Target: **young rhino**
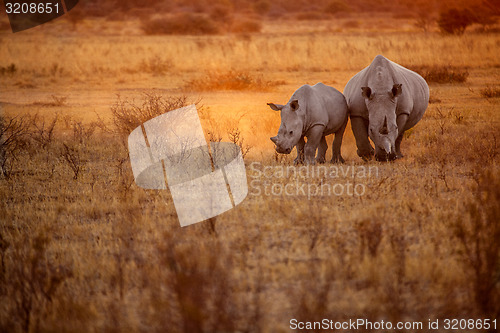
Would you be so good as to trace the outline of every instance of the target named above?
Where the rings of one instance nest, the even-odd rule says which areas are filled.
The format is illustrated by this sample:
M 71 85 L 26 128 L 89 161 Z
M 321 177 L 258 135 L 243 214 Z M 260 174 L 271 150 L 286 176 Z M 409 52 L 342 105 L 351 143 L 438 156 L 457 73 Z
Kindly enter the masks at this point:
M 297 157 L 294 164 L 306 162 L 312 164 L 317 163 L 324 163 L 327 146 L 325 136 L 330 134 L 335 133 L 332 149 L 332 163 L 345 161 L 341 155 L 341 145 L 344 131 L 346 127 L 348 110 L 346 101 L 342 93 L 331 87 L 319 83 L 313 86 L 305 85 L 296 90 L 286 105 L 267 103 L 274 111 L 281 111 L 281 124 L 277 136 L 271 138 L 275 145 L 277 153 L 289 154 L 295 145 L 297 148 Z M 303 138 L 307 137 L 307 143 Z

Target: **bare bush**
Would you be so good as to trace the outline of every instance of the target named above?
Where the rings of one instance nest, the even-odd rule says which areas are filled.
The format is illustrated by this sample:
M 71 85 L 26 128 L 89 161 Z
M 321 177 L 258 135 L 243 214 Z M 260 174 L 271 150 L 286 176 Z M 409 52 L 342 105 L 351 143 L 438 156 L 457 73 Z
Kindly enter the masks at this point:
M 190 246 L 181 241 L 181 237 L 170 232 L 163 235 L 166 240 L 158 244 L 158 252 L 160 260 L 160 270 L 161 274 L 154 289 L 158 291 L 154 298 L 158 299 L 158 294 L 163 300 L 171 299 L 170 304 L 162 304 L 156 309 L 162 317 L 161 321 L 170 331 L 193 332 L 222 332 L 249 331 L 253 324 L 243 314 L 255 309 L 246 308 L 242 298 L 238 294 L 235 289 L 235 281 L 232 273 L 235 259 L 231 254 L 217 238 L 201 242 L 196 247 Z M 164 320 L 165 314 L 164 310 L 168 312 L 170 318 Z M 164 305 L 168 307 L 162 311 Z
M 496 87 L 488 86 L 488 87 L 481 89 L 480 92 L 481 96 L 485 97 L 486 98 L 496 98 L 500 97 L 500 87 Z
M 437 22 L 442 33 L 462 35 L 469 26 L 475 23 L 482 25 L 480 31 L 488 31 L 488 28 L 492 26 L 496 23 L 496 15 L 498 15 L 498 4 L 494 4 L 490 1 L 483 1 L 483 2 L 472 4 L 465 8 L 453 8 L 441 11 Z
M 331 14 L 335 14 L 348 12 L 352 11 L 352 9 L 349 5 L 348 3 L 343 0 L 330 0 L 330 2 L 325 6 L 324 11 Z
M 473 13 L 468 9 L 459 9 L 453 8 L 441 12 L 437 22 L 440 28 L 443 33 L 454 34 L 460 35 L 464 33 L 466 28 L 471 25 L 474 21 Z
M 73 131 L 73 136 L 74 140 L 80 144 L 83 144 L 89 141 L 93 136 L 98 126 L 98 122 L 92 122 L 86 125 L 80 120 L 72 120 L 71 123 L 71 127 Z
M 233 22 L 230 27 L 230 31 L 234 33 L 255 33 L 260 32 L 262 28 L 262 24 L 259 21 L 247 18 L 243 18 L 233 21 Z
M 417 11 L 414 23 L 414 26 L 420 29 L 424 32 L 428 32 L 434 23 L 435 23 L 436 19 L 434 15 L 434 10 L 430 4 L 425 5 L 421 3 Z
M 51 95 L 51 101 L 38 101 L 33 103 L 33 105 L 48 107 L 60 107 L 65 105 L 67 100 L 67 96 L 61 96 Z M 57 72 L 57 67 L 56 70 Z
M 375 218 L 371 219 L 364 219 L 358 222 L 357 226 L 357 230 L 360 240 L 360 248 L 361 258 L 363 258 L 367 250 L 368 254 L 373 258 L 377 256 L 379 246 L 382 240 L 383 236 L 383 230 L 382 225 L 379 218 Z
M 464 83 L 468 79 L 469 73 L 467 69 L 460 68 L 451 66 L 410 66 L 405 66 L 405 67 L 420 74 L 428 83 Z
M 9 178 L 13 169 L 19 153 L 26 145 L 26 141 L 29 130 L 29 122 L 26 116 L 7 117 L 0 115 L 0 176 Z
M 236 128 L 232 128 L 234 129 L 229 130 L 228 134 L 230 141 L 231 142 L 236 145 L 240 147 L 243 159 L 247 155 L 252 148 L 253 147 L 244 142 L 244 138 L 242 137 L 240 129 Z
M 71 147 L 64 143 L 63 144 L 63 148 L 60 154 L 61 160 L 69 166 L 73 173 L 73 179 L 77 180 L 86 162 L 83 158 L 79 149 L 75 147 Z
M 307 271 L 306 276 L 300 279 L 303 284 L 290 291 L 296 305 L 294 309 L 294 318 L 300 321 L 307 322 L 320 321 L 326 318 L 332 319 L 332 314 L 329 310 L 329 296 L 335 282 L 334 275 L 334 270 L 332 264 L 326 262 L 324 263 L 311 265 L 311 269 Z M 315 328 L 307 331 L 314 332 L 318 332 L 323 331 L 319 328 Z
M 54 138 L 55 128 L 59 117 L 57 113 L 51 120 L 48 120 L 44 117 L 42 117 L 37 113 L 31 117 L 30 122 L 30 130 L 29 135 L 32 140 L 38 147 L 45 148 L 51 144 Z
M 173 66 L 173 61 L 170 59 L 165 59 L 159 56 L 160 55 L 156 55 L 142 61 L 140 65 L 140 69 L 142 72 L 151 73 L 155 75 L 160 75 L 172 70 Z
M 180 108 L 188 105 L 188 100 L 187 96 L 173 97 L 164 97 L 154 92 L 144 92 L 141 100 L 138 104 L 124 100 L 123 101 L 119 95 L 115 104 L 111 107 L 113 127 L 112 129 L 107 128 L 108 131 L 124 135 L 128 135 L 133 130 L 148 120 L 172 110 Z
M 0 230 L 0 295 L 1 295 L 6 292 L 5 291 L 4 289 L 6 277 L 5 256 L 5 254 L 10 245 L 10 243 L 3 237 L 2 230 Z
M 268 0 L 259 0 L 253 3 L 253 8 L 256 13 L 263 16 L 268 14 L 268 13 L 271 8 L 271 2 Z
M 500 221 L 500 179 L 495 169 L 490 168 L 484 171 L 478 178 L 478 183 L 474 193 L 474 198 L 465 207 L 465 214 L 459 216 L 454 224 L 455 237 L 459 240 L 461 247 L 459 254 L 464 265 L 464 269 L 472 278 L 473 290 L 475 302 L 484 314 L 496 317 L 500 316 L 500 292 L 498 284 L 498 269 L 500 265 L 500 225 L 497 221 Z
M 7 282 L 9 286 L 6 296 L 13 301 L 12 306 L 8 309 L 10 316 L 9 320 L 13 329 L 18 330 L 17 324 L 21 326 L 22 331 L 27 332 L 40 330 L 40 322 L 45 315 L 62 283 L 73 275 L 72 270 L 66 266 L 55 266 L 48 261 L 46 255 L 50 239 L 45 236 L 46 232 L 42 232 L 30 240 L 23 245 L 16 244 L 11 255 L 10 264 L 7 268 Z
M 306 11 L 304 12 L 300 12 L 294 15 L 295 19 L 303 21 L 320 20 L 326 20 L 331 18 L 331 15 L 324 12 L 316 11 Z
M 189 13 L 181 13 L 163 18 L 155 18 L 142 22 L 142 29 L 146 35 L 176 34 L 197 35 L 207 35 L 219 33 L 218 27 L 210 19 L 207 15 L 187 12 Z
M 0 66 L 0 76 L 6 75 L 11 76 L 15 74 L 18 70 L 17 66 L 13 63 L 7 66 Z
M 248 72 L 239 72 L 231 70 L 227 72 L 214 72 L 208 73 L 201 78 L 192 80 L 187 82 L 186 88 L 190 90 L 201 91 L 226 90 L 253 90 L 266 91 L 278 85 L 284 84 L 284 81 L 272 81 L 266 80 L 261 76 L 252 74 Z

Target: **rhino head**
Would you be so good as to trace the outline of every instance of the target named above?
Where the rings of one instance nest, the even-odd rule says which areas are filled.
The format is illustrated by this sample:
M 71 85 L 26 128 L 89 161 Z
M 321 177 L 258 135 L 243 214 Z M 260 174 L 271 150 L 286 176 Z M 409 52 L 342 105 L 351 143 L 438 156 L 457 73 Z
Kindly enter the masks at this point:
M 281 111 L 281 124 L 277 136 L 272 137 L 270 138 L 276 146 L 276 152 L 284 154 L 289 154 L 302 137 L 303 121 L 301 115 L 299 101 L 295 99 L 290 101 L 287 105 L 282 105 L 271 103 L 267 103 L 273 111 Z
M 392 88 L 381 88 L 373 89 L 369 87 L 362 87 L 362 92 L 368 112 L 369 122 L 368 135 L 375 145 L 375 158 L 379 161 L 383 161 L 394 160 L 396 157 L 395 142 L 398 135 L 398 129 L 396 119 L 396 109 L 398 96 L 402 93 L 402 84 L 394 84 Z

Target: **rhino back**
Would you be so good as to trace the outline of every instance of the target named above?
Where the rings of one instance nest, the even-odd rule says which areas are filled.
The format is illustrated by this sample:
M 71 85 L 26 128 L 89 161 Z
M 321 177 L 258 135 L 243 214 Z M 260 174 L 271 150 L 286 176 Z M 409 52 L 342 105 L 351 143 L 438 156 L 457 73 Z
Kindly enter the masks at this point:
M 330 86 L 324 85 L 323 83 L 319 83 L 311 87 L 311 107 L 307 110 L 310 110 L 310 117 L 309 122 L 311 127 L 318 124 L 325 126 L 324 134 L 327 135 L 337 131 L 343 124 L 346 119 L 348 112 L 347 104 L 344 95 L 336 89 Z
M 396 63 L 391 62 L 395 70 L 397 76 L 400 76 L 401 83 L 403 84 L 403 92 L 401 102 L 399 98 L 398 99 L 397 113 L 405 113 L 409 114 L 405 129 L 408 130 L 421 120 L 426 109 L 427 109 L 429 98 L 429 88 L 426 82 L 419 74 L 408 69 Z
M 368 119 L 368 111 L 364 99 L 361 94 L 361 87 L 366 86 L 368 80 L 367 75 L 368 70 L 369 66 L 359 72 L 349 80 L 344 89 L 344 94 L 348 107 L 348 111 L 351 116 L 359 116 Z

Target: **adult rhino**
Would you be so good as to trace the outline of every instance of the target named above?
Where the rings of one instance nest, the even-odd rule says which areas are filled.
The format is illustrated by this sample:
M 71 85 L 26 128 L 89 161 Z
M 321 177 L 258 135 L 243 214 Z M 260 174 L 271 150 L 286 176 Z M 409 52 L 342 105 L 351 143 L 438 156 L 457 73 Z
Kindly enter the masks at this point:
M 326 151 L 328 147 L 324 136 L 335 133 L 332 149 L 332 163 L 345 161 L 341 155 L 341 145 L 348 117 L 347 104 L 343 95 L 335 88 L 319 83 L 313 86 L 304 85 L 296 90 L 286 105 L 267 103 L 273 111 L 281 111 L 281 124 L 277 136 L 270 138 L 275 144 L 277 153 L 289 154 L 295 145 L 297 149 L 297 156 L 295 163 L 303 163 L 305 158 L 305 163 L 324 163 Z M 303 138 L 307 137 L 307 143 Z M 318 151 L 315 161 L 316 150 Z
M 375 145 L 375 158 L 380 161 L 391 160 L 402 157 L 400 146 L 404 132 L 417 124 L 422 117 L 428 105 L 429 97 L 429 89 L 425 80 L 419 75 L 387 59 L 381 55 L 377 55 L 370 65 L 351 78 L 344 89 L 344 93 L 348 105 L 352 128 L 356 141 L 358 155 L 364 159 L 370 159 L 373 154 L 374 150 L 369 141 L 368 136 Z

